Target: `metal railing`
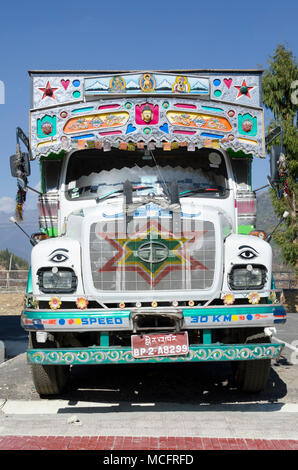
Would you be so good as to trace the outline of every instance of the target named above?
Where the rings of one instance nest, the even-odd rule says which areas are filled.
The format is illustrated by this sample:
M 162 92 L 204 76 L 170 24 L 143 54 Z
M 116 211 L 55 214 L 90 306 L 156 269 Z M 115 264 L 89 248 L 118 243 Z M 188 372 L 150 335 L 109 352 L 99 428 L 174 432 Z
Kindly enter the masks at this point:
M 276 288 L 283 289 L 297 289 L 297 280 L 294 272 L 281 271 L 279 272 L 274 272 L 273 274 L 276 287 Z
M 0 273 L 0 292 L 21 292 L 23 293 L 26 289 L 28 273 L 28 270 L 2 270 Z

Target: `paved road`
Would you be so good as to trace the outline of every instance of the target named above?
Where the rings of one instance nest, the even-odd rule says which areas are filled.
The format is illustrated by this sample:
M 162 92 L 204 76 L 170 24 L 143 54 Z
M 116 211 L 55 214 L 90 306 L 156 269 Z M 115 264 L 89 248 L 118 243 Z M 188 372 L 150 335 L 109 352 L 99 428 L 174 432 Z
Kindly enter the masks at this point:
M 286 347 L 278 361 L 273 362 L 267 389 L 260 394 L 249 395 L 239 393 L 235 387 L 229 363 L 199 364 L 186 364 L 77 366 L 73 367 L 68 390 L 58 399 L 40 399 L 32 383 L 30 369 L 24 352 L 0 365 L 0 436 L 14 435 L 23 436 L 131 436 L 146 437 L 169 436 L 214 438 L 289 439 L 298 440 L 298 369 L 292 349 Z M 291 345 L 298 337 L 298 314 L 289 314 L 287 324 L 278 326 L 275 336 Z M 26 342 L 20 333 L 19 339 L 26 349 Z

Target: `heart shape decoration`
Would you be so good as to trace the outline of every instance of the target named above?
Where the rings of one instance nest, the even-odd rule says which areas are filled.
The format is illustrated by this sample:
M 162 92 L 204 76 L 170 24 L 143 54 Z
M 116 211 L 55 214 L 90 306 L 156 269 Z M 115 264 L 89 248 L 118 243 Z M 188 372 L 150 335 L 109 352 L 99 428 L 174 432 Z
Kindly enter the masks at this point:
M 62 79 L 61 82 L 61 83 L 65 90 L 66 91 L 70 83 L 70 80 L 67 79 L 67 80 Z
M 169 124 L 165 123 L 161 126 L 160 125 L 160 129 L 162 132 L 169 133 L 168 125 Z
M 135 128 L 132 124 L 129 124 L 127 127 L 126 134 L 133 132 L 136 130 L 136 126 Z
M 228 89 L 230 89 L 232 83 L 232 79 L 230 78 L 228 79 L 224 79 L 224 83 L 225 83 Z

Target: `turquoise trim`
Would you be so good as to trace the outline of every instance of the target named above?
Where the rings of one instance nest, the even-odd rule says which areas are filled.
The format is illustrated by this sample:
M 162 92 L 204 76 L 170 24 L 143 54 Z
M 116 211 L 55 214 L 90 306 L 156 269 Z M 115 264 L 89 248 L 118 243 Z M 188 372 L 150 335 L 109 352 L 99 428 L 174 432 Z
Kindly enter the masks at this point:
M 100 335 L 100 346 L 103 347 L 109 347 L 109 333 L 107 332 L 101 332 Z
M 104 347 L 96 347 L 81 349 L 74 348 L 62 349 L 32 349 L 27 352 L 28 362 L 35 364 L 53 365 L 80 364 L 86 364 L 90 365 L 103 364 L 171 363 L 172 362 L 207 362 L 270 359 L 275 358 L 279 356 L 284 345 L 280 343 L 276 344 L 248 344 L 242 345 L 236 344 L 228 345 L 224 344 L 204 345 L 190 345 L 188 354 L 184 356 L 163 356 L 141 359 L 137 359 L 133 357 L 131 348 L 127 347 L 114 347 L 110 348 Z
M 32 279 L 32 275 L 31 266 L 29 269 L 27 281 L 26 292 L 27 294 L 31 294 L 33 292 Z
M 81 311 L 66 311 L 60 310 L 52 311 L 30 310 L 24 310 L 23 313 L 28 319 L 66 319 L 70 318 L 75 319 L 80 319 L 92 316 L 94 318 L 111 317 L 115 316 L 123 318 L 129 318 L 131 311 L 118 311 L 106 309 L 102 309 L 104 310 L 96 311 L 85 310 Z
M 271 313 L 278 309 L 279 312 L 284 311 L 283 305 L 265 304 L 255 305 L 233 306 L 190 308 L 182 308 L 183 317 L 201 316 L 202 315 L 207 316 L 225 314 L 238 315 Z M 130 310 L 121 311 L 117 310 L 103 309 L 99 311 L 93 311 L 88 309 L 81 311 L 76 310 L 72 311 L 59 309 L 54 311 L 30 310 L 24 310 L 23 313 L 29 319 L 43 318 L 44 319 L 69 318 L 82 318 L 88 316 L 98 317 L 107 316 L 115 316 L 129 319 L 131 312 Z M 158 313 L 157 309 L 155 313 Z
M 209 344 L 213 343 L 212 342 L 212 331 L 208 329 L 204 330 L 203 331 L 203 343 L 204 345 Z
M 196 316 L 196 315 L 200 316 L 201 315 L 207 316 L 225 314 L 238 315 L 272 313 L 276 308 L 281 309 L 285 309 L 280 305 L 270 305 L 263 304 L 259 305 L 255 305 L 233 306 L 225 307 L 227 306 L 217 307 L 207 307 L 187 309 L 183 309 L 183 313 L 184 317 Z

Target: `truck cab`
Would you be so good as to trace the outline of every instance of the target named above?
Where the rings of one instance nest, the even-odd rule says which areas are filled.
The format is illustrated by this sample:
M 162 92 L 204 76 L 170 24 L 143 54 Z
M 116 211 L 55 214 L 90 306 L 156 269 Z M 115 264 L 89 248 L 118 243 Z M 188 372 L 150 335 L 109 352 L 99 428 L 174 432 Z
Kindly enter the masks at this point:
M 242 390 L 255 392 L 265 389 L 270 369 L 270 360 L 280 354 L 283 345 L 271 343 L 269 328 L 287 319 L 280 292 L 275 289 L 272 277 L 272 250 L 263 231 L 256 229 L 256 198 L 252 188 L 251 164 L 253 158 L 265 158 L 263 111 L 260 101 L 260 71 L 195 71 L 83 72 L 73 71 L 45 72 L 31 71 L 32 107 L 30 114 L 30 159 L 40 161 L 42 189 L 38 202 L 40 234 L 32 250 L 31 266 L 21 324 L 29 333 L 28 359 L 31 364 L 36 389 L 41 395 L 60 394 L 65 387 L 71 364 L 140 364 L 169 362 L 230 361 L 234 366 L 236 384 Z

